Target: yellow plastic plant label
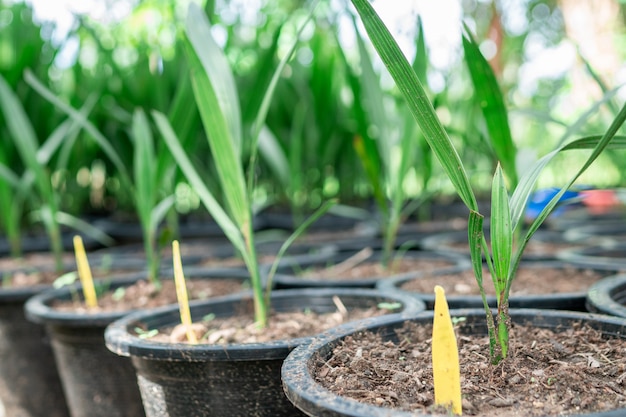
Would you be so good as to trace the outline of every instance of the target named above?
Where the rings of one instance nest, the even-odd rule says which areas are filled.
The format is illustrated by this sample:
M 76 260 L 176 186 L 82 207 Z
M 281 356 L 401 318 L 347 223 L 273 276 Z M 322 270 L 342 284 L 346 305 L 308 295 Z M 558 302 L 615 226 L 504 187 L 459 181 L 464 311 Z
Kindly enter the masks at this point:
M 179 242 L 175 240 L 172 242 L 173 258 L 173 263 L 175 284 L 180 315 L 181 319 L 181 323 L 185 326 L 188 341 L 193 344 L 197 344 L 198 342 L 197 338 L 192 328 L 192 323 L 188 298 L 184 275 L 182 265 Z
M 441 286 L 435 286 L 435 299 L 432 344 L 432 356 L 434 387 L 435 404 L 446 408 L 456 415 L 461 415 L 462 411 L 460 378 L 460 370 L 457 343 L 451 318 L 444 290 Z
M 85 251 L 83 242 L 80 236 L 77 235 L 73 237 L 73 242 L 77 266 L 79 278 L 81 283 L 86 305 L 91 308 L 97 307 L 97 299 L 91 271 Z

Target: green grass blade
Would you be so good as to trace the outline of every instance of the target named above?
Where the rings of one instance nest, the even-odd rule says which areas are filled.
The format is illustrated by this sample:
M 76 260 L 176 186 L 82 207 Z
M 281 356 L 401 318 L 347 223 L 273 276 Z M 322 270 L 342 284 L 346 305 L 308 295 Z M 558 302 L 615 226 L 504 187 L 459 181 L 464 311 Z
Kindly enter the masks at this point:
M 336 200 L 328 200 L 298 226 L 298 227 L 283 243 L 280 248 L 274 261 L 273 262 L 267 275 L 268 283 L 267 281 L 266 300 L 266 304 L 269 305 L 268 299 L 272 286 L 272 281 L 283 257 L 287 250 L 295 241 L 301 235 L 316 221 L 338 203 Z
M 567 128 L 557 142 L 557 147 L 565 143 L 570 136 L 584 127 L 592 116 L 598 112 L 603 105 L 611 102 L 612 98 L 616 95 L 620 88 L 615 88 L 604 93 L 600 99 L 596 101 L 571 124 Z
M 130 177 L 122 160 L 106 138 L 85 116 L 58 98 L 36 78 L 32 72 L 26 70 L 24 76 L 27 83 L 44 98 L 50 102 L 80 125 L 95 140 L 114 166 L 119 172 L 121 181 L 125 183 L 125 187 L 131 184 Z
M 368 0 L 351 0 L 356 8 L 374 46 L 406 101 L 430 146 L 455 188 L 460 197 L 470 210 L 478 211 L 477 202 L 462 162 L 447 133 L 440 122 L 432 105 L 415 73 L 392 36 L 371 5 Z
M 516 147 L 512 139 L 508 118 L 508 113 L 505 105 L 503 96 L 492 68 L 488 62 L 483 56 L 476 42 L 472 37 L 467 27 L 464 28 L 466 32 L 463 37 L 463 46 L 466 62 L 474 88 L 474 95 L 480 106 L 486 123 L 487 129 L 495 155 L 500 162 L 504 171 L 511 182 L 511 188 L 515 187 L 517 183 L 516 158 Z
M 241 157 L 241 123 L 237 95 L 232 74 L 225 56 L 212 37 L 208 20 L 197 4 L 191 3 L 189 7 L 188 19 L 186 29 L 188 37 L 185 42 L 192 79 L 194 94 L 211 149 L 214 163 L 224 191 L 229 210 L 236 224 L 245 229 L 251 228 L 251 216 Z
M 495 324 L 491 310 L 487 300 L 483 282 L 483 266 L 482 253 L 483 231 L 483 225 L 484 217 L 479 213 L 475 211 L 470 211 L 468 222 L 468 237 L 472 267 L 481 296 L 482 301 L 486 316 L 489 339 L 490 353 L 490 357 L 493 359 L 495 355 L 497 343 Z
M 258 149 L 259 151 L 279 182 L 285 186 L 288 186 L 291 180 L 291 175 L 289 167 L 289 162 L 285 153 L 278 140 L 271 130 L 264 125 L 260 132 L 258 134 Z
M 517 229 L 523 219 L 523 216 L 531 194 L 535 188 L 537 181 L 543 170 L 559 152 L 576 149 L 592 149 L 599 145 L 603 137 L 601 136 L 590 136 L 572 141 L 559 147 L 553 151 L 545 155 L 537 161 L 527 170 L 521 178 L 511 197 L 510 201 L 511 219 L 513 230 Z M 611 142 L 605 143 L 604 147 L 612 149 L 623 149 L 626 145 L 626 137 L 622 136 L 613 136 Z
M 94 226 L 87 222 L 66 212 L 60 211 L 56 213 L 56 219 L 60 225 L 62 224 L 80 232 L 89 237 L 106 246 L 111 246 L 115 244 L 114 239 L 108 235 L 99 228 Z
M 20 202 L 16 197 L 17 192 L 13 191 L 19 186 L 19 178 L 9 169 L 2 163 L 6 161 L 6 156 L 4 152 L 0 152 L 0 227 L 5 231 L 10 249 L 9 254 L 13 257 L 18 257 L 22 255 L 21 238 L 22 206 Z
M 356 39 L 358 47 L 361 73 L 360 78 L 360 86 L 362 91 L 361 98 L 361 105 L 365 108 L 365 112 L 369 120 L 370 126 L 375 126 L 377 130 L 376 136 L 372 137 L 372 142 L 376 144 L 379 156 L 378 158 L 382 163 L 384 171 L 388 173 L 391 169 L 390 152 L 391 147 L 389 129 L 389 120 L 387 116 L 387 111 L 384 104 L 386 100 L 380 84 L 380 80 L 374 69 L 374 66 L 364 41 L 359 34 L 357 23 L 354 17 L 353 22 L 354 30 L 357 35 Z M 376 158 L 372 155 L 368 158 L 373 161 Z
M 0 107 L 5 117 L 4 117 L 9 133 L 14 145 L 20 156 L 26 168 L 34 173 L 37 186 L 42 194 L 42 197 L 49 201 L 52 197 L 52 190 L 51 185 L 45 173 L 44 168 L 37 158 L 39 148 L 39 144 L 34 129 L 27 116 L 25 111 L 17 97 L 13 92 L 2 76 L 0 76 Z
M 424 33 L 423 25 L 422 21 L 421 16 L 418 16 L 417 25 L 417 29 L 415 41 L 415 46 L 416 50 L 415 55 L 412 66 L 418 78 L 424 83 L 425 83 L 427 79 L 428 61 L 428 56 L 426 43 Z
M 8 185 L 12 188 L 17 188 L 21 185 L 20 178 L 4 163 L 0 162 L 0 181 L 4 184 Z M 4 155 L 0 155 L 0 161 L 4 160 Z
M 134 188 L 135 202 L 140 220 L 146 228 L 150 222 L 151 212 L 156 201 L 157 197 L 157 184 L 155 180 L 156 170 L 156 164 L 154 146 L 154 140 L 147 117 L 142 109 L 138 109 L 134 112 L 131 126 L 133 145 L 133 174 L 135 189 Z
M 213 218 L 224 232 L 228 239 L 239 252 L 244 253 L 245 247 L 242 236 L 240 232 L 235 224 L 217 201 L 197 172 L 190 160 L 183 149 L 177 137 L 166 116 L 159 112 L 153 110 L 152 115 L 161 135 L 179 167 L 185 176 L 190 185 L 198 195 L 198 196 Z
M 74 143 L 80 129 L 78 124 L 69 118 L 59 125 L 39 148 L 37 155 L 37 160 L 43 165 L 48 165 L 52 157 L 61 146 L 65 150 L 64 155 L 58 158 L 62 160 L 56 164 L 56 170 L 64 170 L 67 165 L 68 154 Z M 83 106 L 80 111 L 85 117 L 89 114 L 96 102 L 95 97 L 91 96 Z
M 270 104 L 278 82 L 283 71 L 289 60 L 291 59 L 300 40 L 301 35 L 308 24 L 312 19 L 315 8 L 320 1 L 316 0 L 310 8 L 309 14 L 298 30 L 287 52 L 276 67 L 269 83 L 265 89 L 262 100 L 257 112 L 252 129 L 251 135 L 252 139 L 252 152 L 255 152 L 256 147 L 255 143 L 262 128 L 265 123 Z
M 623 137 L 616 137 L 616 134 L 626 120 L 626 105 L 624 105 L 607 130 L 597 141 L 591 154 L 577 172 L 546 205 L 532 223 L 526 232 L 525 236 L 516 253 L 514 260 L 516 269 L 526 245 L 530 239 L 556 206 L 562 196 L 598 157 L 603 151 L 611 145 L 617 147 L 621 146 L 626 147 L 626 142 Z M 583 138 L 554 151 L 554 154 L 562 150 L 579 149 L 581 145 L 591 146 L 595 139 Z
M 500 296 L 505 288 L 507 279 L 508 279 L 512 253 L 513 233 L 511 226 L 509 206 L 509 198 L 501 166 L 498 163 L 492 182 L 492 188 L 490 228 L 493 259 L 493 266 L 495 274 L 496 292 Z
M 238 156 L 241 157 L 242 137 L 242 129 L 241 114 L 235 80 L 227 59 L 223 52 L 215 41 L 211 32 L 211 25 L 205 13 L 196 3 L 190 3 L 185 28 L 187 39 L 196 58 L 191 66 L 192 76 L 192 82 L 198 83 L 199 71 L 205 73 L 201 76 L 206 79 L 201 84 L 211 85 L 211 100 L 219 105 L 220 113 L 228 129 L 230 138 Z M 203 109 L 199 104 L 199 108 L 202 115 Z M 197 98 L 197 86 L 194 90 Z M 203 95 L 205 90 L 200 90 Z
M 169 195 L 156 204 L 151 211 L 150 216 L 150 221 L 149 226 L 150 230 L 157 231 L 159 226 L 161 222 L 165 217 L 170 208 L 173 206 L 176 200 L 174 195 Z

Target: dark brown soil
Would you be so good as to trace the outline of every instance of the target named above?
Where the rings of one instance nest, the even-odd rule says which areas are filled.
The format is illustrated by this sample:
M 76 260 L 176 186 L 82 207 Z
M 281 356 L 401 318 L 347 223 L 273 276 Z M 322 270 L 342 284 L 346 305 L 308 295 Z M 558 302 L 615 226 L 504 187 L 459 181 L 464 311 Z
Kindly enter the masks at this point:
M 161 280 L 161 289 L 156 288 L 155 284 L 141 279 L 135 283 L 117 291 L 104 291 L 98 298 L 98 308 L 88 308 L 83 300 L 78 298 L 72 301 L 58 301 L 52 306 L 57 310 L 91 314 L 116 311 L 126 311 L 134 309 L 152 308 L 177 303 L 176 291 L 173 279 Z M 225 278 L 186 279 L 186 284 L 189 300 L 206 299 L 238 292 L 249 288 L 249 283 L 236 279 L 231 279 Z
M 517 325 L 513 327 L 511 335 L 511 356 L 496 366 L 489 363 L 488 341 L 486 337 L 458 336 L 463 402 L 463 415 L 487 417 L 519 417 L 556 416 L 587 413 L 626 407 L 626 341 L 619 339 L 605 340 L 597 331 L 578 325 L 558 333 L 548 330 Z M 369 332 L 359 333 L 346 339 L 335 348 L 330 358 L 319 358 L 311 371 L 317 381 L 327 389 L 339 395 L 374 405 L 408 411 L 436 414 L 433 404 L 433 389 L 431 355 L 430 349 L 432 326 L 419 326 L 414 323 L 407 323 L 399 334 L 400 344 L 382 340 L 379 335 Z
M 381 262 L 368 261 L 362 262 L 350 267 L 344 267 L 339 264 L 334 267 L 321 267 L 308 269 L 299 276 L 311 279 L 321 278 L 331 280 L 335 279 L 346 280 L 354 279 L 355 280 L 367 278 L 380 278 L 391 277 L 398 274 L 408 273 L 413 271 L 421 273 L 435 270 L 439 268 L 449 267 L 455 265 L 452 261 L 433 259 L 424 259 L 407 257 L 393 260 L 388 267 L 384 267 Z
M 511 295 L 547 294 L 585 292 L 589 286 L 607 274 L 588 269 L 581 269 L 568 266 L 560 268 L 527 267 L 521 266 L 511 286 Z M 400 289 L 412 292 L 432 294 L 435 284 L 443 287 L 447 295 L 480 295 L 473 271 L 469 270 L 453 274 L 435 275 L 427 275 L 404 283 Z M 484 270 L 483 279 L 485 290 L 490 296 L 495 294 L 489 270 Z
M 311 336 L 349 321 L 382 315 L 391 312 L 376 306 L 343 310 L 339 301 L 339 307 L 336 312 L 326 313 L 318 313 L 311 311 L 299 311 L 274 313 L 270 316 L 268 326 L 264 328 L 259 328 L 254 321 L 254 317 L 250 315 L 225 318 L 209 318 L 205 321 L 192 324 L 193 330 L 200 343 L 217 344 L 240 343 L 256 343 L 297 338 Z M 163 329 L 150 340 L 165 342 L 187 342 L 186 326 L 180 325 L 172 329 Z

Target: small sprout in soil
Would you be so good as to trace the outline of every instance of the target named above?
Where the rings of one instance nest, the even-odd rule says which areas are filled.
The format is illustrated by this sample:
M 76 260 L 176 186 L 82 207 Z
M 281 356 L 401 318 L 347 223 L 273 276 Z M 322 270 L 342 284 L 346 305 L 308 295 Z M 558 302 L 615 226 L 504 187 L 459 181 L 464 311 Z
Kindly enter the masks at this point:
M 112 295 L 113 300 L 118 301 L 122 300 L 123 299 L 125 295 L 126 289 L 122 287 L 120 287 L 116 289 Z
M 399 309 L 402 307 L 402 304 L 398 302 L 381 302 L 376 306 L 380 309 L 387 310 L 391 311 Z
M 77 280 L 78 276 L 78 275 L 76 271 L 72 271 L 64 274 L 55 279 L 52 285 L 56 289 L 73 284 Z
M 452 321 L 452 323 L 455 327 L 458 324 L 466 321 L 466 317 L 452 317 L 451 319 Z
M 157 335 L 159 330 L 155 329 L 149 330 L 145 330 L 139 327 L 135 327 L 134 331 L 140 339 L 148 339 L 153 337 Z
M 209 322 L 213 321 L 216 317 L 216 316 L 214 313 L 210 313 L 204 316 L 203 315 L 202 321 L 205 322 Z

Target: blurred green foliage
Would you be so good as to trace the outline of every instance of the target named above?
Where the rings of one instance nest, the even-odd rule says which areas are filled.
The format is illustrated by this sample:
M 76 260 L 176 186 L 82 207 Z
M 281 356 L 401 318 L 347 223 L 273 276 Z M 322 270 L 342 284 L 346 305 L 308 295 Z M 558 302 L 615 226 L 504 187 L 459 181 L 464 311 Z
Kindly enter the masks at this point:
M 128 6 L 129 12 L 101 18 L 78 14 L 68 32 L 60 35 L 54 23 L 35 21 L 29 3 L 0 0 L 0 72 L 19 98 L 39 137 L 46 138 L 65 116 L 24 82 L 22 73 L 28 67 L 41 82 L 75 109 L 96 98 L 89 120 L 108 139 L 129 168 L 133 163 L 132 115 L 136 109 L 164 112 L 199 169 L 214 175 L 214 167 L 205 165 L 210 151 L 190 92 L 187 63 L 182 52 L 183 18 L 189 1 L 154 0 L 132 1 L 116 0 Z M 303 215 L 312 211 L 329 198 L 338 198 L 342 203 L 370 206 L 375 191 L 354 147 L 356 137 L 379 141 L 375 113 L 357 102 L 364 88 L 357 48 L 343 38 L 352 31 L 353 10 L 346 1 L 330 0 L 320 4 L 314 21 L 279 80 L 266 120 L 267 129 L 280 147 L 272 154 L 285 159 L 290 172 L 285 176 L 268 155 L 263 153 L 254 173 L 258 205 L 283 205 Z M 538 49 L 553 50 L 567 45 L 561 2 L 554 0 L 461 0 L 461 19 L 473 30 L 481 51 L 493 67 L 509 113 L 509 120 L 521 165 L 555 146 L 573 122 L 592 107 L 572 108 L 568 101 L 575 85 L 567 72 L 534 78 L 530 84 L 524 81 Z M 243 125 L 249 129 L 271 73 L 269 55 L 277 64 L 286 52 L 287 38 L 294 35 L 299 22 L 308 15 L 308 1 L 214 1 L 201 2 L 213 23 L 213 31 L 230 62 L 240 94 Z M 447 65 L 429 59 L 415 68 L 470 173 L 470 179 L 478 192 L 489 190 L 494 157 L 476 93 L 464 63 L 459 26 L 458 46 L 451 45 Z M 90 135 L 81 130 L 63 171 L 54 173 L 55 187 L 62 192 L 61 209 L 73 214 L 96 215 L 133 211 L 133 196 L 121 184 L 115 168 Z M 455 194 L 438 165 L 431 163 L 426 146 L 416 152 L 419 163 L 409 170 L 403 186 L 408 197 L 420 196 L 428 188 L 437 196 Z M 407 109 L 370 48 L 369 52 L 388 108 L 401 124 Z M 615 115 L 609 101 L 584 120 L 576 133 L 589 135 L 605 128 Z M 600 181 L 602 186 L 623 185 L 626 170 L 618 168 L 623 155 L 618 151 L 602 156 L 614 169 Z M 179 188 L 178 210 L 185 213 L 200 206 L 188 188 Z M 3 160 L 16 160 L 13 145 L 4 139 L 0 143 Z M 546 174 L 543 185 L 561 181 L 554 177 L 567 170 L 556 162 L 554 172 Z M 593 62 L 578 61 L 586 69 L 587 81 L 597 86 Z M 402 34 L 417 40 L 417 14 L 414 27 Z M 7 135 L 6 122 L 0 118 L 0 135 Z M 157 144 L 155 152 L 168 152 L 162 144 Z M 585 180 L 594 178 L 593 166 Z M 432 47 L 426 31 L 426 49 Z M 185 181 L 177 172 L 177 183 Z M 214 193 L 221 195 L 216 181 Z M 608 85 L 605 92 L 617 86 Z

